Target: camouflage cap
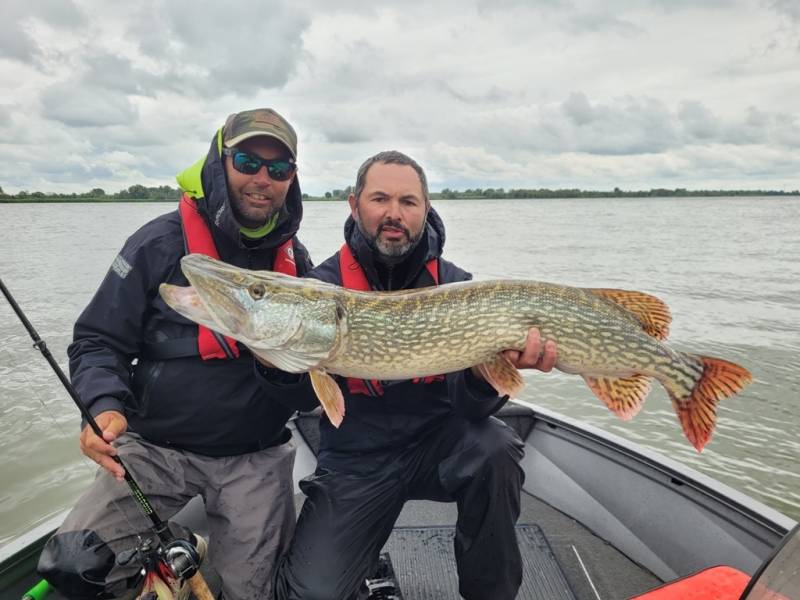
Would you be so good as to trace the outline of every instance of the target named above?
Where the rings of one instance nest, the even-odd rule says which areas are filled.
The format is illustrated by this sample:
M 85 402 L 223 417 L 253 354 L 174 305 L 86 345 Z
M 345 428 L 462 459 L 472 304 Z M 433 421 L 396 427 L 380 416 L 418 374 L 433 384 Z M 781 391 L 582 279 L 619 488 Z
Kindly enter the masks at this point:
M 283 143 L 289 150 L 293 158 L 297 159 L 297 136 L 291 125 L 277 112 L 268 108 L 263 108 L 233 113 L 228 117 L 223 128 L 223 142 L 226 147 L 233 147 L 247 139 L 258 136 L 266 136 L 274 138 Z

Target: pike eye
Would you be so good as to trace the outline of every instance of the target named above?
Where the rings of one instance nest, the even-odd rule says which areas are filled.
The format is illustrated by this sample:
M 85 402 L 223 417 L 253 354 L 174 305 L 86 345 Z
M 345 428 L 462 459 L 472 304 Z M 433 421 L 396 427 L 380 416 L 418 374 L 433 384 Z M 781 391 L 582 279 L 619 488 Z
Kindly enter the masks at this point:
M 262 299 L 266 294 L 266 289 L 264 285 L 260 283 L 256 283 L 249 286 L 248 290 L 250 294 L 253 299 L 258 300 Z

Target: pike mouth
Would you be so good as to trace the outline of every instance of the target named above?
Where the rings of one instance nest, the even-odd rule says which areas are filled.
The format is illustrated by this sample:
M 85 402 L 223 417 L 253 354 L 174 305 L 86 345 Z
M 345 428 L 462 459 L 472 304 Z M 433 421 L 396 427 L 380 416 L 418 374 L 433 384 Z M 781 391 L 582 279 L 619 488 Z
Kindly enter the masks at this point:
M 236 278 L 230 267 L 209 257 L 198 254 L 190 254 L 181 260 L 182 271 L 191 284 L 211 321 L 211 328 L 246 342 L 243 338 L 246 334 L 249 321 L 249 306 L 252 302 L 246 288 Z
M 192 286 L 185 287 L 162 283 L 159 287 L 159 293 L 163 300 L 174 310 L 183 316 L 195 322 L 209 326 L 215 326 L 214 320 L 206 308 L 196 290 Z

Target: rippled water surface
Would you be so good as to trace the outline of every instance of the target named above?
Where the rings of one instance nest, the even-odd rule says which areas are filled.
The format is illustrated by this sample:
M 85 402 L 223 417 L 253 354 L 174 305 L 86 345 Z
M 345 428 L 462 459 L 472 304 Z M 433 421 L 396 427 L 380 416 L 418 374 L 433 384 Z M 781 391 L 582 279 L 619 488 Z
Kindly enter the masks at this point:
M 500 201 L 441 201 L 435 204 L 449 229 L 445 255 L 480 278 L 528 278 L 586 287 L 617 287 L 647 291 L 664 299 L 672 309 L 671 344 L 678 349 L 723 357 L 750 368 L 756 380 L 743 393 L 720 404 L 716 434 L 702 454 L 697 454 L 684 438 L 664 391 L 657 385 L 640 414 L 628 424 L 615 418 L 591 393 L 579 377 L 556 373 L 529 373 L 523 398 L 631 439 L 685 463 L 789 515 L 800 520 L 800 402 L 800 235 L 800 202 L 790 198 L 693 198 L 689 199 L 595 199 Z M 0 275 L 64 369 L 72 324 L 90 298 L 126 237 L 150 219 L 173 208 L 170 204 L 119 204 L 0 204 Z M 0 530 L 0 545 L 70 505 L 93 477 L 94 467 L 82 459 L 77 447 L 79 413 L 5 301 L 0 299 Z M 343 223 L 348 211 L 345 203 L 307 203 L 301 237 L 318 263 L 340 247 Z

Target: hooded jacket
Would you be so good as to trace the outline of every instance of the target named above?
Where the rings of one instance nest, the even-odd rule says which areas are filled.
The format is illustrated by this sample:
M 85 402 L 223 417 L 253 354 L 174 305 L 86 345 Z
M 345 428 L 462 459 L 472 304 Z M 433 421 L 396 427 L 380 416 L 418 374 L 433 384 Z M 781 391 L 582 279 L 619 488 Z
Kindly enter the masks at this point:
M 180 270 L 180 258 L 186 254 L 179 212 L 175 210 L 144 225 L 127 240 L 97 291 L 75 324 L 73 341 L 68 349 L 72 382 L 93 416 L 110 409 L 125 413 L 130 430 L 157 444 L 211 456 L 239 455 L 287 441 L 290 435 L 284 424 L 295 410 L 312 408 L 317 403 L 298 403 L 292 398 L 262 386 L 260 378 L 255 375 L 252 355 L 242 347 L 239 359 L 203 361 L 199 355 L 161 360 L 148 358 L 145 348 L 161 342 L 197 336 L 197 325 L 170 309 L 158 295 L 158 284 L 165 282 L 184 286 L 189 284 Z M 206 157 L 178 177 L 181 187 L 197 200 L 200 213 L 206 218 L 221 260 L 248 269 L 272 269 L 276 248 L 296 234 L 302 217 L 301 193 L 297 177 L 291 185 L 274 229 L 262 239 L 244 239 L 231 208 L 221 154 L 221 138 L 217 135 Z M 293 244 L 298 276 L 304 276 L 312 266 L 305 247 L 295 238 Z
M 373 460 L 382 461 L 384 453 L 405 448 L 435 428 L 449 415 L 457 413 L 471 420 L 480 420 L 497 411 L 505 401 L 489 384 L 473 376 L 470 369 L 447 374 L 443 380 L 430 383 L 415 383 L 411 380 L 383 382 L 383 395 L 371 396 L 349 392 L 345 378 L 336 376 L 344 397 L 346 412 L 343 422 L 337 430 L 323 413 L 320 423 L 320 449 L 318 460 L 321 467 L 360 471 Z M 373 249 L 351 217 L 345 222 L 345 240 L 361 266 L 373 290 L 398 290 L 429 286 L 432 282 L 425 265 L 432 258 L 438 259 L 440 284 L 470 280 L 472 276 L 441 256 L 445 240 L 444 225 L 433 207 L 428 212 L 425 232 L 406 260 L 389 268 L 375 261 Z M 310 277 L 338 285 L 342 284 L 338 252 L 308 273 Z M 298 398 L 306 395 L 316 398 L 306 374 L 291 388 Z M 280 390 L 278 382 L 269 383 L 269 371 L 262 371 L 268 380 L 266 384 Z

